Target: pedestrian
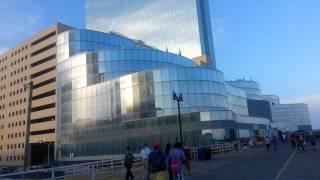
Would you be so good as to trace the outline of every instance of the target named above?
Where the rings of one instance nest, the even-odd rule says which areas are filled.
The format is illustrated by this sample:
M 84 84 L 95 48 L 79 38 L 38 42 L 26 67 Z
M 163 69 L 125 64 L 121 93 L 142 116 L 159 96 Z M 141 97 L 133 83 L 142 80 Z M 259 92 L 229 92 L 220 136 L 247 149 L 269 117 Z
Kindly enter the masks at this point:
M 270 152 L 270 141 L 268 137 L 266 135 L 264 142 L 268 152 L 269 150 Z
M 185 161 L 186 160 L 185 155 L 182 149 L 183 149 L 181 143 L 177 142 L 174 146 L 172 150 L 171 150 L 168 158 L 168 162 L 169 166 L 171 169 L 173 173 L 175 180 L 184 180 L 183 169 L 183 165 Z
M 168 158 L 171 150 L 171 144 L 169 143 L 167 143 L 165 151 L 166 157 L 167 155 L 167 160 L 166 165 L 167 163 L 167 168 L 169 179 L 169 180 L 173 180 L 173 174 L 168 162 Z
M 284 132 L 282 135 L 282 139 L 284 140 L 285 143 L 287 140 L 287 136 Z
M 290 137 L 291 144 L 293 148 L 296 148 L 296 135 L 295 134 L 291 134 Z
M 302 151 L 300 150 L 305 151 L 304 146 L 304 138 L 302 134 L 298 135 L 297 136 L 297 140 L 298 144 L 297 151 L 298 152 Z
M 185 141 L 184 143 L 184 147 L 183 145 L 184 152 L 186 159 L 185 163 L 186 171 L 186 172 L 190 173 L 191 171 L 191 165 L 192 153 L 190 148 L 186 143 Z
M 129 147 L 126 148 L 126 153 L 124 159 L 124 165 L 126 169 L 126 176 L 125 174 L 126 180 L 133 180 L 134 178 L 134 176 L 131 170 L 134 159 L 134 157 L 132 153 L 131 152 L 131 148 Z
M 253 138 L 249 138 L 248 142 L 249 150 L 249 154 L 250 152 L 249 156 L 250 160 L 253 156 L 254 150 L 254 143 L 255 145 Z
M 274 135 L 273 135 L 271 140 L 272 142 L 272 144 L 274 151 L 277 151 L 278 147 L 277 137 Z
M 141 157 L 142 159 L 144 171 L 144 178 L 142 179 L 147 180 L 151 179 L 150 178 L 149 165 L 148 166 L 149 160 L 149 156 L 151 152 L 151 150 L 146 143 L 144 143 L 140 152 Z
M 246 138 L 242 140 L 243 148 L 243 149 L 247 149 L 248 147 L 248 143 L 247 138 Z
M 152 175 L 152 180 L 165 180 L 166 161 L 166 157 L 165 153 L 161 150 L 159 141 L 153 144 L 153 150 L 150 154 L 149 159 L 149 168 Z

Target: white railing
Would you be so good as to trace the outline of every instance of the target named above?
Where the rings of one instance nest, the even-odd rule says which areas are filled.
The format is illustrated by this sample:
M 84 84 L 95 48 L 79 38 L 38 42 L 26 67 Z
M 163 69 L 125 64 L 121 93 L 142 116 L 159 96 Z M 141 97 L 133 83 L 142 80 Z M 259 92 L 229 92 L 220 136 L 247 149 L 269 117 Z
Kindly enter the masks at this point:
M 95 177 L 100 173 L 106 174 L 110 176 L 112 175 L 121 173 L 125 171 L 124 164 L 124 160 L 104 160 L 98 161 L 91 162 L 72 165 L 58 167 L 45 169 L 31 170 L 23 172 L 12 173 L 10 174 L 0 175 L 0 179 L 6 178 L 15 179 L 23 179 L 21 178 L 30 179 L 63 179 L 69 177 L 84 175 L 90 175 L 92 180 L 96 179 Z M 198 149 L 204 147 L 209 149 L 211 154 L 216 153 L 221 153 L 237 151 L 235 147 L 236 145 L 240 145 L 236 142 L 231 142 L 229 143 L 219 143 L 212 145 L 208 146 L 198 147 L 191 148 L 193 161 L 194 160 L 198 159 Z M 141 158 L 136 158 L 133 164 L 133 168 L 137 169 L 138 168 L 144 168 L 142 163 Z
M 87 174 L 91 174 L 91 179 L 95 179 L 95 177 L 99 172 L 103 172 L 107 173 L 111 175 L 123 172 L 125 170 L 124 167 L 124 161 L 122 160 L 101 160 L 103 161 L 98 161 L 86 163 L 58 167 L 52 168 L 35 170 L 31 170 L 23 172 L 19 172 L 10 174 L 0 175 L 0 179 L 5 178 L 10 178 L 14 179 L 15 178 L 19 179 L 23 178 L 28 179 L 63 179 L 67 177 L 77 176 Z M 140 158 L 136 158 L 133 164 L 133 168 L 141 168 L 143 167 L 142 162 Z
M 196 147 L 192 148 L 192 158 L 193 160 L 197 160 L 198 158 L 198 149 L 201 148 L 205 148 L 209 149 L 211 155 L 212 154 L 219 153 L 223 153 L 237 151 L 240 149 L 240 144 L 237 142 L 230 142 L 226 143 L 217 143 L 213 145 L 198 147 Z

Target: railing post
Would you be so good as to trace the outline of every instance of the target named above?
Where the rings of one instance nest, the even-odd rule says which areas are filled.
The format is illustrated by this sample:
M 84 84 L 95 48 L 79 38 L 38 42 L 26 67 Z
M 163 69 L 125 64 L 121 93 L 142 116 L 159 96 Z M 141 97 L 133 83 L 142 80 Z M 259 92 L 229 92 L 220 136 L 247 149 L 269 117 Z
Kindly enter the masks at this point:
M 122 171 L 124 171 L 124 160 L 121 161 Z
M 51 179 L 55 179 L 55 172 L 53 168 L 51 171 Z
M 92 165 L 92 178 L 90 179 L 95 180 L 95 167 L 96 166 Z
M 111 160 L 110 162 L 111 166 L 111 172 L 114 173 L 114 164 Z

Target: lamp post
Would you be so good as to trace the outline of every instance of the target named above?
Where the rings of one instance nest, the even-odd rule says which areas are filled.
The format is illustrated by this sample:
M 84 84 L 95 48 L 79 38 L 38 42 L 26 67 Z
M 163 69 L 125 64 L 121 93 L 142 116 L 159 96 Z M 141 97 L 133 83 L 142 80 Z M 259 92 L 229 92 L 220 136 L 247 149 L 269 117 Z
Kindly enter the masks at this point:
M 180 109 L 180 102 L 183 102 L 183 99 L 182 94 L 177 95 L 174 90 L 173 93 L 173 100 L 177 101 L 178 109 L 178 118 L 179 128 L 180 140 L 181 144 L 183 143 L 182 134 L 181 118 Z
M 25 144 L 24 149 L 25 147 L 24 156 L 24 171 L 28 170 L 28 167 L 30 159 L 30 146 L 29 142 L 30 138 L 30 125 L 31 113 L 32 97 L 33 83 L 31 80 L 29 83 L 25 85 L 25 88 L 29 90 L 28 97 L 28 103 L 27 114 L 26 125 L 25 140 Z

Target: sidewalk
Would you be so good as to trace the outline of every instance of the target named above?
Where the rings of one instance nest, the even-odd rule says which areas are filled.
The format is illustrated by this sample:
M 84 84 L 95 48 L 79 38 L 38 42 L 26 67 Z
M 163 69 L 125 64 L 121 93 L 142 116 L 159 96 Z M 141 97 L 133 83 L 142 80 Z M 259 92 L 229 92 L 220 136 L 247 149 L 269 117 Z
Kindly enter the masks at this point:
M 306 152 L 302 152 L 296 153 L 292 159 L 282 173 L 279 178 L 279 180 L 319 180 L 320 178 L 320 147 L 318 144 L 317 149 L 317 151 L 314 151 L 308 147 Z
M 247 150 L 236 152 L 218 154 L 212 155 L 212 160 L 204 161 L 192 161 L 192 173 L 185 176 L 185 180 L 212 180 L 210 179 L 219 180 L 320 180 L 320 146 L 318 146 L 318 151 L 313 151 L 307 148 L 307 152 L 295 153 L 295 149 L 290 146 L 288 143 L 279 145 L 278 151 L 272 151 L 272 147 L 269 152 L 264 148 L 256 148 L 251 159 L 250 154 Z M 119 172 L 119 174 L 111 175 L 102 173 L 97 175 L 95 179 L 121 180 L 125 178 L 125 172 Z M 141 180 L 143 175 L 143 170 L 141 169 L 134 170 L 135 180 Z M 77 179 L 90 179 L 91 177 L 82 176 Z
M 219 154 L 213 157 L 212 161 L 195 161 L 192 166 L 193 167 L 192 174 L 186 177 L 186 180 L 212 179 L 219 180 L 270 180 L 274 179 L 279 171 L 283 166 L 294 150 L 290 146 L 288 143 L 283 145 L 279 145 L 279 150 L 276 152 L 273 151 L 267 152 L 265 148 L 259 148 L 255 149 L 254 153 L 252 158 L 249 158 L 249 152 L 245 151 L 230 153 L 223 154 Z

